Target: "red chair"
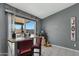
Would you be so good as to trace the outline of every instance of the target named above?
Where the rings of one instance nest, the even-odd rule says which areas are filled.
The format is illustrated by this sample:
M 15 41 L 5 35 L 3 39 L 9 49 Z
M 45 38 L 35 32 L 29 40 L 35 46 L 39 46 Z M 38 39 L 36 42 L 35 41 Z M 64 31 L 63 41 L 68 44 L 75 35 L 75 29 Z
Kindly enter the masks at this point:
M 17 42 L 17 45 L 18 49 L 17 47 L 18 51 L 18 55 L 21 56 L 31 56 L 32 54 L 32 50 L 33 40 L 29 39 L 31 40 L 25 40 Z
M 39 52 L 33 52 L 34 53 L 39 53 L 39 56 L 41 56 L 41 45 L 42 39 L 43 38 L 40 37 L 36 38 L 36 43 L 37 44 L 33 45 L 32 50 L 34 51 L 34 49 L 39 49 Z

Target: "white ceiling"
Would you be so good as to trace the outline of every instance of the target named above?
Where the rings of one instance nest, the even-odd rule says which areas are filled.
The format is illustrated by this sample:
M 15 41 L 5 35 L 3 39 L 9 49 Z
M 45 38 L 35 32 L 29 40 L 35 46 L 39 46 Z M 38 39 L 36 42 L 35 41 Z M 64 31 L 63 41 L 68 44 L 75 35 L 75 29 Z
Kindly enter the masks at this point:
M 56 13 L 62 10 L 71 6 L 75 4 L 76 3 L 7 3 L 10 5 L 22 10 L 36 16 L 42 19 Z

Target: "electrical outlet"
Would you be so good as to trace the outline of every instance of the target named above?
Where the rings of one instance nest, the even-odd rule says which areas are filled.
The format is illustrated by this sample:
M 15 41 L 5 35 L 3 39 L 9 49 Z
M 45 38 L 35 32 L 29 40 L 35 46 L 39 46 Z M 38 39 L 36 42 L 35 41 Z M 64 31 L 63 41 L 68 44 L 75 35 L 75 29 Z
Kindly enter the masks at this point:
M 74 43 L 74 47 L 76 47 L 76 43 Z

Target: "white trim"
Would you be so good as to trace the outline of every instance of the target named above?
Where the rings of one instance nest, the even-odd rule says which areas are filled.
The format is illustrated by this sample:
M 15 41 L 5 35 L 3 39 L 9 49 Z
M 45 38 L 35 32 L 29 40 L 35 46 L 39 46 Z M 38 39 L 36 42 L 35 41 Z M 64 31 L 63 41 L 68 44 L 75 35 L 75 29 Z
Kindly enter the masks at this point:
M 72 51 L 79 53 L 79 50 L 75 50 L 70 48 L 60 46 L 56 45 L 52 45 L 52 47 L 55 46 L 59 48 L 66 49 Z

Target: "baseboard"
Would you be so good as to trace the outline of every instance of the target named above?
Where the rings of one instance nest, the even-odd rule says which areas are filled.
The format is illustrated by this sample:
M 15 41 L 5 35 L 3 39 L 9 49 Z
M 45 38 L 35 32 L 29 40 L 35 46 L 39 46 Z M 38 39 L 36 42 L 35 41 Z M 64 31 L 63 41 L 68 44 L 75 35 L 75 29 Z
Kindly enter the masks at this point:
M 8 56 L 8 53 L 0 53 L 0 56 Z
M 66 49 L 72 51 L 79 53 L 79 50 L 77 50 L 69 48 L 56 45 L 52 45 L 52 47 L 55 46 L 59 48 Z

